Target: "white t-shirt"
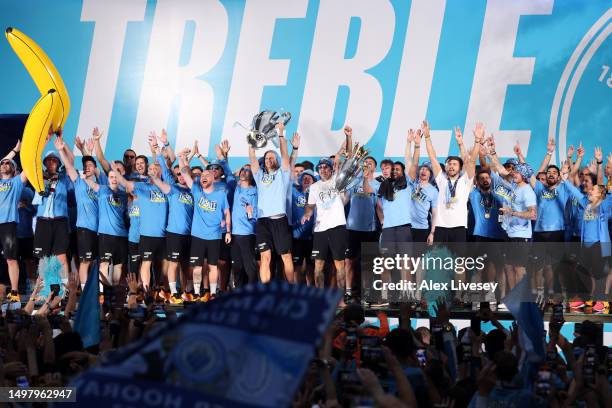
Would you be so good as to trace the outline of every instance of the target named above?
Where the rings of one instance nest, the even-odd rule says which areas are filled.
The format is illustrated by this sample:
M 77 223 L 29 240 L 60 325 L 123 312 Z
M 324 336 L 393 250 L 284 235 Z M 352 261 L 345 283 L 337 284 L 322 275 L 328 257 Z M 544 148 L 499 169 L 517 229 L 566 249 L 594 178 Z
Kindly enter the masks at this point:
M 456 181 L 456 187 L 454 199 L 452 199 L 448 182 L 448 177 L 445 172 L 441 171 L 435 179 L 439 190 L 437 209 L 437 215 L 434 220 L 435 226 L 447 228 L 463 227 L 467 228 L 468 220 L 468 205 L 469 195 L 473 186 L 473 178 L 468 177 L 467 173 L 463 172 L 458 179 L 451 182 L 454 186 Z
M 344 204 L 342 198 L 342 194 L 337 191 L 335 187 L 336 181 L 336 175 L 333 175 L 329 180 L 325 181 L 320 180 L 310 186 L 308 196 L 308 205 L 316 205 L 316 217 L 314 227 L 314 232 L 322 232 L 340 225 L 345 225 L 346 221 L 344 209 Z

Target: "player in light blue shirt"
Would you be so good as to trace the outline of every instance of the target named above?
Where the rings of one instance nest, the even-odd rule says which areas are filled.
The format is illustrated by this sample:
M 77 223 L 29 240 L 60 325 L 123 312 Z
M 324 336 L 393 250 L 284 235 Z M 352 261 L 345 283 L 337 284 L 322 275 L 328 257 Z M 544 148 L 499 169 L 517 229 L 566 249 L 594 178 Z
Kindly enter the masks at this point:
M 208 262 L 209 268 L 208 278 L 210 289 L 210 294 L 204 293 L 200 299 L 206 301 L 209 296 L 216 296 L 219 278 L 217 265 L 219 257 L 220 247 L 222 237 L 228 245 L 232 240 L 231 231 L 231 217 L 228 200 L 225 191 L 219 190 L 214 187 L 214 176 L 212 171 L 207 170 L 202 173 L 198 184 L 191 176 L 190 171 L 184 155 L 181 154 L 179 164 L 186 184 L 191 190 L 194 201 L 194 212 L 191 233 L 192 237 L 190 261 L 193 269 L 193 277 L 195 296 L 199 297 L 202 278 L 202 270 L 204 261 Z
M 265 152 L 263 159 L 263 166 L 261 167 L 254 148 L 249 144 L 249 157 L 254 178 L 256 183 L 258 195 L 258 209 L 256 231 L 256 239 L 260 254 L 260 280 L 265 283 L 269 281 L 271 277 L 270 264 L 273 250 L 280 255 L 284 266 L 284 271 L 287 281 L 291 283 L 295 282 L 293 263 L 291 252 L 291 236 L 287 216 L 287 191 L 291 182 L 290 160 L 287 147 L 287 142 L 284 136 L 284 125 L 280 122 L 277 126 L 278 131 L 281 156 L 279 161 L 278 153 L 271 151 Z
M 232 236 L 231 255 L 232 267 L 234 275 L 234 282 L 236 286 L 241 286 L 248 283 L 256 283 L 258 279 L 258 268 L 255 250 L 255 232 L 258 198 L 254 179 L 249 165 L 244 165 L 239 172 L 239 180 L 234 192 L 233 203 L 231 214 L 232 218 Z

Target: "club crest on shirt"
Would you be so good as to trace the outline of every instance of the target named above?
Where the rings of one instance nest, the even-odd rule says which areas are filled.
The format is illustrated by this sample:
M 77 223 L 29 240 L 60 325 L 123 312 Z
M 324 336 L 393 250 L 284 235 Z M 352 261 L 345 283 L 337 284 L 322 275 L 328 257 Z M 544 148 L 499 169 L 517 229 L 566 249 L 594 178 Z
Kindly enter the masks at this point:
M 423 203 L 427 201 L 427 196 L 422 189 L 417 189 L 415 190 L 414 190 L 411 196 L 412 200 L 417 201 Z
M 301 208 L 305 206 L 307 202 L 306 196 L 305 195 L 301 195 L 297 197 L 297 206 Z
M 513 194 L 512 194 L 511 190 L 510 190 L 506 188 L 502 185 L 498 185 L 493 189 L 494 194 L 498 196 L 507 201 L 512 201 Z
M 0 192 L 10 191 L 12 184 L 9 182 L 0 182 Z
M 150 201 L 156 203 L 162 203 L 166 202 L 166 198 L 164 194 L 160 191 L 155 190 L 151 190 L 150 193 Z
M 191 194 L 189 193 L 181 192 L 180 194 L 179 192 L 178 200 L 179 202 L 188 205 L 193 206 L 193 198 Z
M 209 200 L 205 197 L 201 197 L 198 201 L 198 206 L 204 210 L 210 212 L 214 212 L 217 208 L 217 202 L 215 201 Z

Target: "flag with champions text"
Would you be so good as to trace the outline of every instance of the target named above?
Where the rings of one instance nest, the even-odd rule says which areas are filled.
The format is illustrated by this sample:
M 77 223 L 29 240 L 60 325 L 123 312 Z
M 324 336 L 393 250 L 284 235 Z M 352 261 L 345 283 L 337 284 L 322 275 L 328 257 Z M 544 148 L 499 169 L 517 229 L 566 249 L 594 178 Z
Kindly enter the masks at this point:
M 341 295 L 339 291 L 331 289 L 324 290 L 303 286 L 272 282 L 265 285 L 252 285 L 228 294 L 208 303 L 188 308 L 183 315 L 152 330 L 142 339 L 115 352 L 99 365 L 86 372 L 74 380 L 73 385 L 77 387 L 77 401 L 88 406 L 97 406 L 117 404 L 121 406 L 219 407 L 288 406 L 334 314 Z

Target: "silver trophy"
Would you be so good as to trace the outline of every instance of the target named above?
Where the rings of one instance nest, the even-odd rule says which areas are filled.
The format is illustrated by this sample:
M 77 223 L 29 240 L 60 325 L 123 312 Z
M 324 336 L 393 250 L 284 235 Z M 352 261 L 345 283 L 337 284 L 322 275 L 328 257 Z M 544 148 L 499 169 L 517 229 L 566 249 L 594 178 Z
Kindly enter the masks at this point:
M 350 157 L 344 156 L 339 168 L 336 178 L 336 188 L 339 192 L 343 192 L 352 187 L 355 182 L 361 175 L 363 171 L 364 162 L 369 153 L 368 150 L 356 143 L 352 150 L 352 154 Z
M 249 132 L 247 135 L 247 141 L 254 149 L 260 149 L 266 146 L 269 140 L 273 143 L 276 148 L 279 148 L 277 124 L 282 123 L 285 125 L 291 120 L 291 112 L 283 112 L 279 114 L 278 112 L 265 110 L 259 113 L 253 117 L 250 130 L 238 122 L 234 124 L 240 126 Z

